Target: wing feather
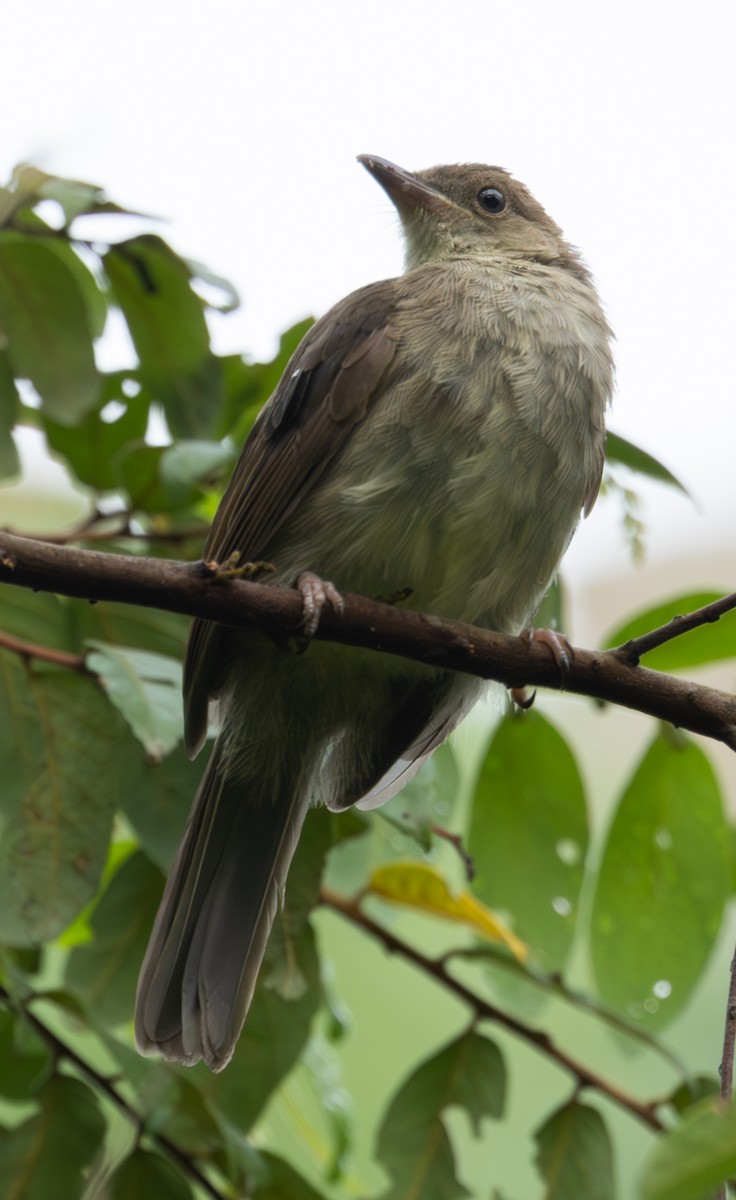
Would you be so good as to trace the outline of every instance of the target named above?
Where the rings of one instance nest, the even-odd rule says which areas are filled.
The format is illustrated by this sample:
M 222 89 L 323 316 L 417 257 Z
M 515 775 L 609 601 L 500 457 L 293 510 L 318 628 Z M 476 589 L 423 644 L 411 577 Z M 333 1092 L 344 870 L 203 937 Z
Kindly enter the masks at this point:
M 343 300 L 311 328 L 290 360 L 277 387 L 261 413 L 243 449 L 208 536 L 203 553 L 205 559 L 224 562 L 236 551 L 242 563 L 264 558 L 269 543 L 329 467 L 378 398 L 380 382 L 395 355 L 399 336 L 391 321 L 398 281 L 389 280 L 364 288 Z M 192 624 L 184 669 L 185 742 L 192 757 L 199 750 L 206 734 L 208 702 L 216 688 L 215 663 L 222 628 L 198 619 Z

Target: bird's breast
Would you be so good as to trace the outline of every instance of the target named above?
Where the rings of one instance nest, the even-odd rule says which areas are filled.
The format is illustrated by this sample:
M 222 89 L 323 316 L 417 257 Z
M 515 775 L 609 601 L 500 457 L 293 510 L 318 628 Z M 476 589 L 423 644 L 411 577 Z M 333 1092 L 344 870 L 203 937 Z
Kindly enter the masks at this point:
M 526 622 L 543 594 L 601 473 L 603 446 L 603 412 L 611 387 L 607 330 L 591 288 L 588 294 L 578 279 L 544 275 L 533 286 L 528 279 L 460 267 L 449 282 L 433 273 L 396 314 L 401 341 L 380 398 L 289 531 L 288 556 L 331 576 L 343 589 L 379 596 L 410 589 L 412 607 L 512 631 Z

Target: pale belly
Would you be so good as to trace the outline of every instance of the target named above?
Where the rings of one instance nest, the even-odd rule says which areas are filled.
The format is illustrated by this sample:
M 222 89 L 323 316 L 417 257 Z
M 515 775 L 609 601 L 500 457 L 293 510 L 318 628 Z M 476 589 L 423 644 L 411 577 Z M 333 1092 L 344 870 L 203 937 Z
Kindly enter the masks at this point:
M 406 606 L 511 632 L 522 628 L 541 600 L 578 522 L 586 484 L 581 464 L 580 479 L 561 478 L 544 444 L 521 471 L 510 456 L 500 455 L 493 437 L 471 448 L 449 430 L 433 449 L 411 447 L 368 470 L 360 447 L 317 494 L 311 497 L 287 534 L 268 551 L 278 567 L 275 582 L 293 583 L 300 570 L 311 569 L 334 581 L 337 588 L 380 598 L 411 589 Z

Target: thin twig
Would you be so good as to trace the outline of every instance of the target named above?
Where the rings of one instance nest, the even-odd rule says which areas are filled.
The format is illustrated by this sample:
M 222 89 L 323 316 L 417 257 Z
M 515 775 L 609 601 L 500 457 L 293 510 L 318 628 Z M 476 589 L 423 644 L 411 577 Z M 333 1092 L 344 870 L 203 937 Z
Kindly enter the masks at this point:
M 720 1090 L 721 1097 L 729 1103 L 732 1099 L 733 1083 L 734 1051 L 736 1043 L 736 950 L 730 965 L 730 982 L 727 1003 L 722 1056 L 720 1067 L 720 1077 L 721 1081 Z
M 25 660 L 36 659 L 58 666 L 84 673 L 88 673 L 84 656 L 30 642 L 0 630 L 0 649 L 6 649 L 20 656 Z
M 717 622 L 722 616 L 736 608 L 736 592 L 686 614 L 674 616 L 669 622 L 639 637 L 632 639 L 611 651 L 632 665 L 637 665 L 644 654 L 696 628 Z
M 159 1132 L 146 1128 L 144 1118 L 119 1092 L 112 1081 L 94 1067 L 30 1010 L 26 1001 L 20 1010 L 20 1014 L 33 1028 L 59 1059 L 66 1060 L 90 1081 L 92 1085 L 108 1097 L 119 1111 L 135 1128 L 139 1136 L 144 1133 L 197 1184 L 214 1200 L 226 1200 L 225 1194 L 215 1187 L 193 1160 L 175 1143 Z M 17 1011 L 7 990 L 0 986 L 0 1001 L 12 1011 Z
M 323 887 L 320 891 L 320 903 L 337 912 L 381 942 L 388 951 L 400 955 L 457 997 L 472 1009 L 477 1019 L 489 1020 L 504 1027 L 545 1055 L 574 1077 L 579 1088 L 590 1088 L 598 1092 L 657 1132 L 664 1131 L 664 1125 L 656 1114 L 657 1102 L 643 1102 L 591 1070 L 584 1064 L 560 1048 L 545 1031 L 534 1029 L 479 996 L 449 973 L 442 959 L 430 959 L 365 914 L 357 902 Z
M 544 992 L 561 1000 L 571 1007 L 587 1013 L 619 1034 L 638 1043 L 657 1055 L 684 1079 L 688 1078 L 687 1067 L 672 1051 L 645 1029 L 632 1025 L 616 1013 L 589 997 L 570 988 L 559 973 L 546 973 L 536 970 L 508 955 L 498 952 L 491 946 L 452 949 L 443 956 L 442 961 L 448 963 L 454 960 L 477 960 L 489 962 Z

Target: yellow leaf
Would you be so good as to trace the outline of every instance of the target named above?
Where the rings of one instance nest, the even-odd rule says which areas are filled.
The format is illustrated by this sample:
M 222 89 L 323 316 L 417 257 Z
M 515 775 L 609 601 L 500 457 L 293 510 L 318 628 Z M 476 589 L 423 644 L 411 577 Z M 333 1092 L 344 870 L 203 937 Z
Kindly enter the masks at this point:
M 398 862 L 377 868 L 369 880 L 368 891 L 393 903 L 400 904 L 446 919 L 463 923 L 490 940 L 503 942 L 519 961 L 526 961 L 528 950 L 525 944 L 510 931 L 496 915 L 468 892 L 462 892 L 454 897 L 444 878 L 433 868 L 426 864 L 415 862 Z

